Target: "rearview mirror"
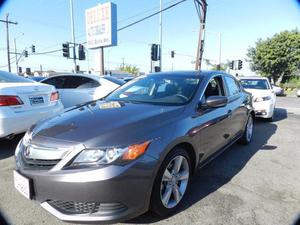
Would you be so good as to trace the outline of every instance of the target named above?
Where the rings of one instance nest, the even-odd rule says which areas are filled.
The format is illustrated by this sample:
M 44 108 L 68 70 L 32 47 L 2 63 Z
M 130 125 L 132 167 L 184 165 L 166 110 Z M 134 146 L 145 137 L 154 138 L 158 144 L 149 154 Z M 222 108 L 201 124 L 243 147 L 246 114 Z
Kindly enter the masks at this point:
M 226 106 L 228 102 L 228 98 L 224 96 L 209 96 L 206 101 L 206 106 L 212 108 L 216 108 Z

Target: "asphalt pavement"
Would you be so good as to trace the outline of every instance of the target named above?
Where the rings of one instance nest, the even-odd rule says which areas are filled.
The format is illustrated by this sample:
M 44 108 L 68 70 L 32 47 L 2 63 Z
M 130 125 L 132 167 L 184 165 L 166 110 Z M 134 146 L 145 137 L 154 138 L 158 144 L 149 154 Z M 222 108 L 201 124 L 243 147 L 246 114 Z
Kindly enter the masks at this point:
M 262 120 L 257 120 L 255 124 L 253 141 L 249 146 L 234 145 L 211 163 L 200 170 L 193 177 L 186 201 L 179 212 L 168 218 L 159 218 L 151 213 L 147 213 L 123 224 L 184 224 L 219 225 L 223 224 L 230 225 L 281 225 L 292 224 L 300 214 L 300 98 L 284 97 L 278 97 L 277 106 L 274 122 L 270 123 Z M 20 136 L 13 140 L 0 142 L 0 212 L 11 225 L 66 225 L 42 209 L 36 202 L 27 200 L 14 189 L 12 173 L 14 166 L 14 151 Z

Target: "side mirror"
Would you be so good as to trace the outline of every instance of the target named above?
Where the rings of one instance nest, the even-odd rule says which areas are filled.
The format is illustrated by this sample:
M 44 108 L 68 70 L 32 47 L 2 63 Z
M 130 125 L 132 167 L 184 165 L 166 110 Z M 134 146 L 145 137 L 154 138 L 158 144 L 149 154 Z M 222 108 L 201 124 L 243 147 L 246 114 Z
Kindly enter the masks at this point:
M 206 106 L 210 108 L 216 108 L 226 106 L 228 102 L 228 98 L 224 96 L 209 96 L 206 101 Z

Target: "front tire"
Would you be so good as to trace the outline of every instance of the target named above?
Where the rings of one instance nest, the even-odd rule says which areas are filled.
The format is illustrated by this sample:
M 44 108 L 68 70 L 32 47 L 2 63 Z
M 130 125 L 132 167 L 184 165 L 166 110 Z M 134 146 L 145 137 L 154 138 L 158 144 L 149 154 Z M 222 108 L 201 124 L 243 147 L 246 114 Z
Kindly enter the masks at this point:
M 156 176 L 152 192 L 150 207 L 150 210 L 161 216 L 167 216 L 173 214 L 180 206 L 184 198 L 190 182 L 191 170 L 191 162 L 188 154 L 185 149 L 180 148 L 176 148 L 169 153 L 163 162 Z
M 238 143 L 245 145 L 247 145 L 251 142 L 253 134 L 253 125 L 254 123 L 253 116 L 250 114 L 248 118 L 247 122 L 243 135 L 238 141 Z

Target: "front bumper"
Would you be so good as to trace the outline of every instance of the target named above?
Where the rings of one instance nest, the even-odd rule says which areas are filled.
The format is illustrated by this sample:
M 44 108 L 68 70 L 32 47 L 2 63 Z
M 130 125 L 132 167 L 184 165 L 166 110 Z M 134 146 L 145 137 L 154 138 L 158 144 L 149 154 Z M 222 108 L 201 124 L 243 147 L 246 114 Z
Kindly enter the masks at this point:
M 273 102 L 270 100 L 267 101 L 257 102 L 252 103 L 255 111 L 255 115 L 256 117 L 265 118 L 271 118 L 273 116 L 274 110 L 275 107 Z
M 42 207 L 61 220 L 69 222 L 78 222 L 93 223 L 106 222 L 113 223 L 130 219 L 139 215 L 147 211 L 149 206 L 153 181 L 154 180 L 153 171 L 158 161 L 151 156 L 145 155 L 129 164 L 123 165 L 111 165 L 100 168 L 73 169 L 56 171 L 37 169 L 29 169 L 22 166 L 20 150 L 16 158 L 19 162 L 16 169 L 22 175 L 30 179 L 32 184 L 32 199 L 39 201 Z

